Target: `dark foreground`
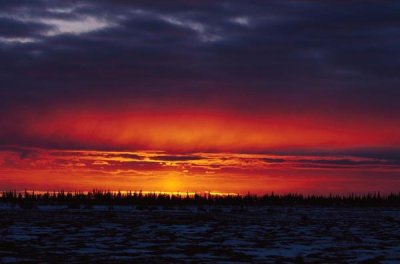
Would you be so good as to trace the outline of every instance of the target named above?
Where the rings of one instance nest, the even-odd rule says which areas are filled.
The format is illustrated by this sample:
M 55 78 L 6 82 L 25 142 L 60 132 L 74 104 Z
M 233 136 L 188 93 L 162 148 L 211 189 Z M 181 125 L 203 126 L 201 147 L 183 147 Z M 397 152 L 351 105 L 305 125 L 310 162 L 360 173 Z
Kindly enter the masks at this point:
M 179 207 L 158 207 L 137 209 L 129 206 L 117 206 L 110 208 L 103 206 L 96 206 L 90 209 L 68 209 L 64 206 L 41 206 L 35 209 L 25 210 L 0 204 L 0 263 L 20 262 L 85 263 L 91 262 L 120 263 L 144 262 L 151 263 L 321 263 L 400 263 L 400 209 L 382 208 L 313 207 L 265 206 L 234 207 L 229 206 L 195 207 L 191 206 Z

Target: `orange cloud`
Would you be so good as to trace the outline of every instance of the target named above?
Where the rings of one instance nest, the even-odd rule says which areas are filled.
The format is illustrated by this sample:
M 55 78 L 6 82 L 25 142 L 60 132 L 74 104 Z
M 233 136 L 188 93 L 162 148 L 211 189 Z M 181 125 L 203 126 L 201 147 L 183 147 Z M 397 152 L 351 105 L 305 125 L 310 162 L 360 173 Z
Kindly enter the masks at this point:
M 3 176 L 0 185 L 0 189 L 7 189 L 11 188 L 49 190 L 55 189 L 80 190 L 90 190 L 94 188 L 117 190 L 176 191 L 211 191 L 244 193 L 248 191 L 260 193 L 275 191 L 276 192 L 337 193 L 375 191 L 389 192 L 395 191 L 399 181 L 396 176 L 400 171 L 400 162 L 396 160 L 347 156 L 308 156 L 253 154 L 215 153 L 202 153 L 176 154 L 157 151 L 139 151 L 135 152 L 59 150 L 11 148 L 0 151 L 0 172 Z
M 18 117 L 19 125 L 10 125 L 2 133 L 8 144 L 25 142 L 29 144 L 39 146 L 43 145 L 67 148 L 86 148 L 90 149 L 165 150 L 179 152 L 207 151 L 236 152 L 297 149 L 312 148 L 346 148 L 372 146 L 400 146 L 400 124 L 398 120 L 391 122 L 377 118 L 369 118 L 353 116 L 350 120 L 313 114 L 291 115 L 285 113 L 272 115 L 262 114 L 252 116 L 230 112 L 206 112 L 186 111 L 139 110 L 116 109 L 110 112 L 92 108 L 65 109 L 61 108 L 48 113 L 25 113 Z

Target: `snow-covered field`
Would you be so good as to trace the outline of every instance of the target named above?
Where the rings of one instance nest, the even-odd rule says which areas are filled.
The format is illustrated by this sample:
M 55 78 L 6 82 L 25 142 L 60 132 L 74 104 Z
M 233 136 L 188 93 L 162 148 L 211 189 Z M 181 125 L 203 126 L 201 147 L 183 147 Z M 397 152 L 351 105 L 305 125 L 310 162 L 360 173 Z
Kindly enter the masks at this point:
M 25 262 L 55 262 L 79 263 L 94 262 L 119 263 L 145 262 L 179 263 L 183 262 L 196 263 L 376 263 L 400 263 L 400 213 L 399 209 L 381 208 L 266 207 L 250 207 L 246 208 L 222 207 L 146 208 L 140 210 L 130 207 L 118 207 L 110 208 L 98 206 L 91 209 L 68 209 L 62 206 L 43 206 L 33 210 L 23 210 L 0 204 L 0 263 Z

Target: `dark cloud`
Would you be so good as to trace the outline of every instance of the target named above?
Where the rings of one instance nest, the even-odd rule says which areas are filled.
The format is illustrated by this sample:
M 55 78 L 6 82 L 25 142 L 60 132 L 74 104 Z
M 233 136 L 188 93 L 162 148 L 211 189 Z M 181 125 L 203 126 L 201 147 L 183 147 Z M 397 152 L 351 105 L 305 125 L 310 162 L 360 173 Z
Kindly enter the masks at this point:
M 392 147 L 388 148 L 370 148 L 358 149 L 350 150 L 343 152 L 344 154 L 349 155 L 365 158 L 378 159 L 386 160 L 389 162 L 400 164 L 400 149 L 396 147 Z
M 0 36 L 7 38 L 12 38 L 21 37 L 28 38 L 36 35 L 51 29 L 52 27 L 44 24 L 31 22 L 29 23 L 17 21 L 13 19 L 9 18 L 0 17 Z
M 151 157 L 152 160 L 165 161 L 191 161 L 205 159 L 204 157 L 193 155 L 160 155 L 162 156 L 157 156 Z
M 324 168 L 328 169 L 347 168 L 393 168 L 395 169 L 400 167 L 400 149 L 394 146 L 390 147 L 383 147 L 365 148 L 355 148 L 339 149 L 331 148 L 323 150 L 319 150 L 311 148 L 305 149 L 301 149 L 290 151 L 282 151 L 270 152 L 266 155 L 272 155 L 272 157 L 260 158 L 259 160 L 271 165 L 289 165 L 293 167 L 310 168 Z
M 135 154 L 130 154 L 123 153 L 119 154 L 103 154 L 107 157 L 113 157 L 131 159 L 143 160 L 144 158 L 143 156 Z
M 312 164 L 314 166 L 315 164 L 324 165 L 352 166 L 357 165 L 361 166 L 366 165 L 400 165 L 400 160 L 395 161 L 391 160 L 392 161 L 384 160 L 365 160 L 345 159 L 300 159 L 295 162 Z
M 267 163 L 282 163 L 287 161 L 286 159 L 280 158 L 262 158 L 261 160 Z
M 99 152 L 95 152 L 75 151 L 66 151 L 68 152 L 62 151 L 54 151 L 49 153 L 52 156 L 65 156 L 69 157 L 73 156 L 82 157 L 96 157 L 109 159 L 112 158 L 120 158 L 136 160 L 142 160 L 145 158 L 142 156 L 137 154 L 127 153 L 122 153 L 114 154 L 116 153 Z
M 1 45 L 0 58 L 7 63 L 7 69 L 2 67 L 2 100 L 20 100 L 27 99 L 35 101 L 68 98 L 72 100 L 76 96 L 109 95 L 112 89 L 112 95 L 118 97 L 122 94 L 138 97 L 154 98 L 177 94 L 195 101 L 198 94 L 221 97 L 228 92 L 232 98 L 225 98 L 226 103 L 235 104 L 236 95 L 258 107 L 263 107 L 252 102 L 285 97 L 282 101 L 292 105 L 300 97 L 314 104 L 321 100 L 328 101 L 322 94 L 329 94 L 333 101 L 346 99 L 348 103 L 369 104 L 378 108 L 385 104 L 393 105 L 399 97 L 397 69 L 400 65 L 398 28 L 400 23 L 398 14 L 400 7 L 396 1 L 356 3 L 301 1 L 279 1 L 257 2 L 228 1 L 216 3 L 210 0 L 199 3 L 191 1 L 178 1 L 173 3 L 140 1 L 76 1 L 70 2 L 20 1 L 5 4 L 0 15 L 0 36 L 11 41 L 10 37 L 31 38 L 39 42 L 23 44 L 17 41 Z M 46 36 L 45 31 L 72 21 L 76 24 L 67 26 L 70 32 Z M 72 31 L 87 27 L 91 23 L 100 28 L 77 34 Z M 237 23 L 238 18 L 246 18 L 248 25 Z M 349 98 L 348 94 L 364 94 L 357 99 Z M 59 19 L 61 24 L 45 19 Z M 90 17 L 92 22 L 84 21 Z M 102 21 L 104 26 L 96 25 Z

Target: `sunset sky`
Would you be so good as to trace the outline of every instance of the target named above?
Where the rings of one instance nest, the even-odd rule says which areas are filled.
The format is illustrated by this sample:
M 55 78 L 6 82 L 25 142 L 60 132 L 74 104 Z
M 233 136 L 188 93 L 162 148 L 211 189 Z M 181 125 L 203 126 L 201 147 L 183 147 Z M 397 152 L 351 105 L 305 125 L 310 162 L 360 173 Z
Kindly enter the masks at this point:
M 400 192 L 400 1 L 313 1 L 309 0 L 237 1 L 123 1 L 50 1 L 0 1 L 0 190 L 89 190 L 93 189 L 201 192 L 206 191 L 243 193 L 286 192 L 327 194 L 334 193 Z

